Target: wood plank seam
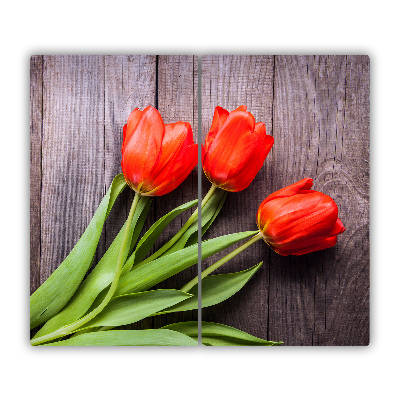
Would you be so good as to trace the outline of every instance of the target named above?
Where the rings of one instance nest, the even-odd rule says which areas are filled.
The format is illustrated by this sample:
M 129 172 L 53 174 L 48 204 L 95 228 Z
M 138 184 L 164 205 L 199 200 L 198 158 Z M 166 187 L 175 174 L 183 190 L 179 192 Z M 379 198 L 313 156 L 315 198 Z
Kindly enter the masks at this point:
M 267 337 L 271 339 L 282 339 L 271 335 L 283 334 L 290 338 L 290 342 L 315 345 L 348 343 L 353 333 L 353 343 L 365 343 L 368 296 L 364 289 L 367 282 L 362 275 L 367 273 L 369 204 L 368 137 L 362 130 L 368 127 L 366 104 L 369 68 L 368 61 L 362 56 L 341 56 L 286 57 L 274 56 L 267 62 L 273 63 L 272 74 L 271 134 L 288 141 L 290 157 L 283 158 L 283 150 L 275 146 L 268 157 L 261 176 L 270 180 L 265 184 L 260 178 L 256 183 L 260 192 L 295 178 L 310 175 L 315 178 L 315 189 L 328 192 L 341 203 L 341 212 L 353 223 L 340 241 L 341 254 L 326 251 L 326 257 L 316 254 L 314 258 L 304 258 L 290 269 L 288 263 L 277 261 L 270 249 L 255 249 L 255 253 L 269 259 L 263 266 L 267 298 L 261 306 L 266 311 L 261 318 L 266 317 Z M 232 104 L 236 101 L 247 101 L 264 119 L 267 106 L 259 101 L 267 99 L 264 73 L 267 57 L 251 56 L 249 60 L 252 69 L 247 71 L 240 56 L 211 56 L 205 61 L 206 73 L 211 73 L 211 79 L 204 75 L 204 100 L 196 87 L 195 56 L 171 58 L 155 56 L 155 104 L 158 108 L 161 94 L 161 73 L 165 75 L 164 79 L 177 79 L 184 70 L 187 79 L 178 86 L 175 81 L 166 88 L 164 106 L 165 114 L 171 118 L 182 112 L 195 122 L 197 98 L 198 134 L 202 133 L 201 117 L 205 107 L 207 116 L 215 101 Z M 49 154 L 48 136 L 63 131 L 55 125 L 59 121 L 63 122 L 61 113 L 68 110 L 64 103 L 49 116 L 51 100 L 43 97 L 51 95 L 51 83 L 57 82 L 61 96 L 67 94 L 65 87 L 67 80 L 60 81 L 60 75 L 47 74 L 45 83 L 45 68 L 69 67 L 66 63 L 48 65 L 46 57 L 38 56 L 36 62 L 42 64 L 40 94 L 40 121 L 40 145 L 34 148 L 41 153 L 36 165 L 40 172 L 37 184 L 39 189 L 37 251 L 39 260 L 37 276 L 45 275 L 48 267 L 43 268 L 41 261 L 50 259 L 47 254 L 49 243 L 43 238 L 50 233 L 41 229 L 49 218 L 42 219 L 45 212 L 58 204 L 54 197 L 57 191 L 49 192 L 44 187 L 55 177 L 43 175 L 44 163 L 48 175 L 53 173 L 46 158 Z M 116 160 L 114 129 L 120 129 L 121 122 L 114 122 L 114 107 L 120 109 L 122 104 L 113 104 L 120 91 L 115 91 L 114 96 L 106 106 L 106 79 L 122 70 L 122 87 L 126 86 L 126 79 L 135 81 L 134 69 L 128 67 L 124 58 L 118 59 L 118 66 L 107 75 L 107 55 L 96 61 L 98 78 L 103 80 L 103 125 L 98 131 L 103 137 L 103 152 L 115 153 L 110 161 Z M 75 82 L 77 91 L 97 95 L 99 86 L 93 86 L 88 93 L 80 80 L 92 75 L 80 75 L 76 65 L 81 62 L 86 66 L 88 60 L 83 57 L 71 61 L 72 74 L 69 82 Z M 193 103 L 191 108 L 175 104 L 172 95 L 188 84 L 192 87 L 185 94 Z M 348 317 L 338 328 L 334 326 L 342 312 L 355 316 L 360 312 L 358 319 L 363 326 L 358 334 Z M 358 245 L 367 252 L 347 261 L 338 269 L 338 258 L 349 255 L 352 247 Z M 100 165 L 105 178 L 101 190 L 105 192 L 109 167 L 105 156 Z M 228 202 L 235 207 L 243 203 L 242 194 L 231 195 Z M 243 217 L 233 226 L 236 230 L 249 228 L 248 220 Z M 285 311 L 285 307 L 293 307 L 293 312 L 301 312 L 297 319 L 290 320 L 283 312 L 290 314 L 290 308 Z M 160 203 L 151 212 L 153 219 L 166 207 Z M 194 194 L 196 186 L 194 174 L 186 187 Z M 359 216 L 352 217 L 350 202 L 356 202 Z M 71 215 L 65 203 L 60 211 L 63 216 Z M 140 69 L 144 62 L 141 57 L 133 67 Z M 106 130 L 106 118 L 111 117 L 111 130 Z M 199 186 L 204 177 L 199 163 Z M 110 241 L 109 232 L 106 228 L 104 243 Z M 308 263 L 310 272 L 297 268 Z M 348 295 L 351 289 L 361 291 L 355 296 Z M 73 123 L 80 123 L 79 115 L 75 112 Z M 198 61 L 197 72 L 200 81 L 202 72 Z M 68 247 L 70 242 L 61 240 L 59 244 Z M 64 183 L 69 186 L 71 178 L 67 176 Z M 65 189 L 64 194 L 69 197 L 72 191 Z M 165 73 L 165 68 L 172 68 L 174 72 Z M 110 149 L 106 147 L 106 138 L 115 145 L 109 143 Z M 77 100 L 76 107 L 86 107 L 81 103 Z M 137 90 L 132 82 L 129 90 Z M 359 299 L 359 306 L 350 302 Z M 240 84 L 235 95 L 233 87 Z M 60 113 L 54 123 L 55 111 Z M 334 257 L 332 262 L 326 261 L 329 256 Z M 248 82 L 250 72 L 254 81 Z M 296 118 L 292 118 L 293 111 L 298 113 Z M 192 66 L 180 64 L 190 61 Z M 162 66 L 161 62 L 169 62 L 168 66 Z M 248 287 L 256 287 L 252 280 Z M 257 328 L 253 320 L 249 326 Z M 299 329 L 304 332 L 295 331 L 297 322 Z M 213 237 L 220 231 L 213 230 Z M 182 226 L 183 216 L 178 222 Z

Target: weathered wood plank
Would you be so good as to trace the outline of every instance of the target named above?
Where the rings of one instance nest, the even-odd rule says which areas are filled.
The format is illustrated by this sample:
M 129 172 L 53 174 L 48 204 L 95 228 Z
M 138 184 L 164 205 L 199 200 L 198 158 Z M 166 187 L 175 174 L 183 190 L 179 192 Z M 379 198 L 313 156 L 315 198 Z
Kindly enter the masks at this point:
M 197 96 L 197 57 L 188 55 L 159 56 L 158 63 L 158 108 L 166 124 L 178 121 L 185 121 L 190 123 L 193 130 L 195 143 L 197 140 L 197 104 L 195 100 Z M 159 218 L 179 205 L 197 198 L 198 192 L 197 167 L 175 191 L 159 198 L 155 197 L 155 219 Z M 196 265 L 160 284 L 158 288 L 174 288 L 179 289 L 197 274 Z M 197 311 L 189 312 L 168 314 L 154 318 L 154 328 L 171 323 L 187 320 L 197 320 Z M 168 229 L 161 235 L 157 245 L 161 245 L 171 238 L 184 224 L 195 208 L 183 213 L 171 223 Z
M 225 207 L 206 237 L 256 228 L 255 217 L 259 203 L 271 192 L 307 176 L 314 178 L 315 188 L 332 196 L 338 204 L 340 216 L 347 228 L 335 248 L 300 257 L 279 257 L 260 242 L 222 268 L 221 272 L 238 271 L 264 260 L 264 265 L 248 285 L 233 298 L 219 306 L 203 310 L 204 320 L 226 323 L 263 338 L 284 340 L 287 345 L 366 345 L 369 338 L 369 59 L 362 56 L 309 57 L 233 56 L 208 56 L 203 58 L 202 95 L 202 132 L 203 140 L 210 126 L 215 105 L 231 110 L 244 103 L 258 120 L 266 123 L 267 131 L 275 136 L 275 146 L 254 182 L 243 192 L 229 195 Z M 31 291 L 35 290 L 64 259 L 86 227 L 112 178 L 120 171 L 120 152 L 123 125 L 132 109 L 150 104 L 158 106 L 166 123 L 181 120 L 189 121 L 197 134 L 197 61 L 191 56 L 147 56 L 113 57 L 44 56 L 31 58 Z M 169 195 L 156 199 L 148 224 L 179 204 L 197 197 L 197 171 L 193 172 L 181 187 Z M 97 253 L 98 259 L 126 218 L 132 194 L 128 189 L 109 219 Z M 166 316 L 143 323 L 138 327 L 156 327 L 167 323 L 197 318 L 195 312 Z M 164 287 L 180 287 L 196 273 L 194 268 L 165 282 Z M 158 242 L 165 241 L 177 231 L 190 213 L 186 212 Z M 203 179 L 203 196 L 211 185 Z M 219 257 L 203 262 L 204 268 Z
M 143 109 L 149 105 L 156 106 L 156 56 L 139 55 L 141 56 L 105 56 L 105 177 L 107 187 L 116 175 L 122 172 L 121 163 L 122 131 L 129 115 L 136 108 Z M 115 206 L 106 222 L 106 248 L 110 245 L 121 227 L 127 218 L 134 194 L 132 190 L 126 189 L 117 200 Z M 152 211 L 150 211 L 144 230 L 150 227 L 154 220 Z
M 129 115 L 136 108 L 142 110 L 149 105 L 156 107 L 156 56 L 144 55 L 135 56 L 131 55 L 128 56 L 105 56 L 105 137 L 106 183 L 110 183 L 115 175 L 122 172 L 121 163 L 121 151 L 123 135 L 123 127 L 126 123 Z M 106 247 L 110 245 L 126 219 L 135 193 L 128 188 L 118 198 L 113 209 L 106 222 Z M 152 326 L 151 318 L 126 327 L 127 328 L 146 329 Z M 154 203 L 150 209 L 147 219 L 143 228 L 144 233 L 154 222 Z
M 274 254 L 270 263 L 270 318 L 269 331 L 271 336 L 282 337 L 288 345 L 346 345 L 369 344 L 368 320 L 369 263 L 368 246 L 361 248 L 358 242 L 368 243 L 368 229 L 358 229 L 368 226 L 368 196 L 364 181 L 359 183 L 359 176 L 368 176 L 368 94 L 368 72 L 365 68 L 361 75 L 354 64 L 350 65 L 346 56 L 322 57 L 288 57 L 276 56 L 274 119 L 275 155 L 282 169 L 273 169 L 274 191 L 307 176 L 314 178 L 314 188 L 331 196 L 338 203 L 339 215 L 348 230 L 339 237 L 338 245 L 334 248 L 304 256 L 283 258 Z M 360 161 L 355 161 L 360 155 L 365 162 L 361 168 L 357 167 Z M 354 200 L 354 193 L 363 192 L 362 199 Z M 347 100 L 357 95 L 360 101 L 351 103 Z M 357 76 L 349 86 L 349 74 Z M 360 263 L 362 267 L 363 278 L 359 277 Z M 350 125 L 354 130 L 348 129 L 345 125 Z M 354 280 L 360 283 L 355 287 Z M 359 118 L 363 124 L 357 124 Z
M 104 193 L 104 58 L 97 56 L 43 56 L 43 137 L 42 160 L 41 237 L 41 259 L 40 282 L 45 281 L 69 253 L 89 223 Z
M 327 345 L 369 345 L 369 282 L 370 278 L 369 265 L 370 256 L 369 243 L 369 79 L 369 56 L 346 56 L 346 78 L 345 93 L 342 118 L 339 122 L 339 131 L 343 132 L 343 157 L 335 168 L 335 187 L 334 194 L 338 202 L 343 220 L 347 221 L 347 230 L 343 235 L 342 252 L 339 260 L 335 260 L 335 268 L 329 269 L 324 269 L 324 279 L 332 282 L 326 296 L 325 330 L 319 332 L 321 342 Z M 337 317 L 345 314 L 345 318 Z
M 30 293 L 32 294 L 40 284 L 40 268 L 41 246 L 41 169 L 42 147 L 42 124 L 43 116 L 42 112 L 43 64 L 43 60 L 42 56 L 32 56 L 30 62 L 30 158 L 30 221 L 30 263 L 31 267 L 30 284 Z
M 218 105 L 230 111 L 243 104 L 247 106 L 249 111 L 254 115 L 257 122 L 265 122 L 267 133 L 272 134 L 273 77 L 274 65 L 274 56 L 204 56 L 202 60 L 202 131 L 203 143 L 210 127 L 215 107 Z M 202 320 L 207 321 L 214 321 L 232 326 L 262 338 L 267 338 L 268 312 L 268 286 L 269 274 L 268 267 L 265 263 L 248 284 L 235 296 L 219 305 L 202 310 Z M 226 202 L 217 219 L 206 234 L 207 239 L 230 233 L 257 229 L 256 220 L 257 207 L 271 190 L 271 169 L 275 162 L 273 149 L 262 168 L 250 186 L 242 192 L 228 194 Z M 268 260 L 267 254 L 268 250 L 267 246 L 259 242 L 219 269 L 219 273 L 237 272 L 255 265 L 262 260 Z M 227 250 L 202 262 L 203 270 L 231 250 Z M 210 187 L 208 180 L 203 176 L 202 183 L 203 197 Z
M 32 262 L 33 277 L 40 273 L 42 283 L 67 255 L 87 225 L 101 198 L 115 175 L 121 171 L 121 157 L 122 129 L 131 111 L 136 107 L 142 109 L 149 105 L 158 106 L 166 123 L 181 120 L 190 121 L 196 135 L 197 111 L 194 107 L 197 67 L 192 56 L 162 56 L 158 61 L 156 56 L 107 56 L 93 57 L 61 56 L 57 57 L 45 56 L 44 60 L 43 85 L 39 80 L 42 74 L 40 69 L 31 69 L 35 75 L 32 84 L 32 96 L 36 96 L 32 101 L 33 133 L 41 137 L 41 111 L 43 107 L 43 156 L 34 148 L 32 161 L 32 182 L 43 182 L 43 195 L 38 204 L 42 206 L 41 235 L 33 235 L 43 249 L 41 260 L 42 270 Z M 155 220 L 181 203 L 197 197 L 197 172 L 195 172 L 171 195 L 155 199 L 144 229 L 148 228 Z M 133 197 L 132 191 L 126 190 L 117 201 L 106 223 L 95 261 L 99 259 L 113 239 L 125 220 Z M 177 231 L 191 212 L 187 212 L 160 240 L 159 245 Z M 180 277 L 176 283 L 173 277 L 168 284 L 172 287 L 181 287 L 188 279 Z M 134 326 L 146 329 L 154 324 L 150 319 Z M 41 159 L 43 159 L 43 171 L 41 176 Z M 39 190 L 40 186 L 34 185 L 35 191 Z M 38 280 L 33 289 L 40 285 Z M 37 95 L 43 93 L 43 100 Z
M 335 152 L 338 141 L 336 126 L 336 117 L 340 111 L 344 82 L 345 58 L 339 57 L 335 60 L 324 57 L 276 57 L 274 117 L 275 156 L 281 168 L 273 168 L 273 191 L 307 177 L 314 178 L 314 189 L 323 191 L 327 194 L 333 195 L 323 184 L 332 180 L 334 170 Z M 315 343 L 314 332 L 318 327 L 321 315 L 324 311 L 324 294 L 315 289 L 319 282 L 323 269 L 330 268 L 330 258 L 337 254 L 338 248 L 325 251 L 299 257 L 281 257 L 272 253 L 270 263 L 270 321 L 269 330 L 271 335 L 282 338 L 287 345 L 311 345 Z
M 219 307 L 203 311 L 204 319 L 228 324 L 264 338 L 285 341 L 286 345 L 364 345 L 369 343 L 369 242 L 368 238 L 369 180 L 369 66 L 368 57 L 324 57 L 276 56 L 273 71 L 273 94 L 255 88 L 250 56 L 236 57 L 213 56 L 203 58 L 203 137 L 210 126 L 213 108 L 220 105 L 231 110 L 250 98 L 249 110 L 255 114 L 257 120 L 269 123 L 254 112 L 252 103 L 267 105 L 266 99 L 273 99 L 273 118 L 271 122 L 275 144 L 263 170 L 250 187 L 238 195 L 252 200 L 234 203 L 236 194 L 229 195 L 222 215 L 216 221 L 214 230 L 209 232 L 212 237 L 231 231 L 247 230 L 254 228 L 254 214 L 260 201 L 270 193 L 308 176 L 314 179 L 314 188 L 331 196 L 338 203 L 339 215 L 347 228 L 335 248 L 299 257 L 281 257 L 259 243 L 243 254 L 243 263 L 251 259 L 250 252 L 254 258 L 252 265 L 262 258 L 266 263 L 242 292 Z M 264 173 L 264 187 L 256 180 Z M 234 97 L 242 98 L 237 104 L 228 102 Z M 231 264 L 225 271 L 236 268 L 236 264 Z M 255 211 L 248 213 L 254 201 Z M 252 300 L 252 308 L 247 307 Z

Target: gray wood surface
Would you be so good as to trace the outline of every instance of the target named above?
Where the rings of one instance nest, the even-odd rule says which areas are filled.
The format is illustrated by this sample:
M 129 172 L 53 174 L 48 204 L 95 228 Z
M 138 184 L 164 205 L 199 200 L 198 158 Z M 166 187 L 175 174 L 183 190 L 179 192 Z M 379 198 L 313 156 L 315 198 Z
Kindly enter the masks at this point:
M 244 103 L 259 122 L 263 122 L 276 141 L 263 167 L 249 187 L 241 193 L 230 193 L 220 215 L 206 234 L 206 239 L 233 232 L 256 229 L 256 214 L 260 202 L 272 192 L 308 176 L 314 179 L 314 188 L 331 196 L 338 204 L 340 217 L 347 229 L 334 248 L 301 257 L 280 257 L 260 241 L 221 268 L 220 272 L 238 271 L 264 261 L 262 268 L 238 294 L 220 305 L 202 310 L 203 319 L 233 326 L 265 339 L 282 340 L 288 345 L 365 345 L 369 343 L 369 59 L 365 56 L 207 56 L 202 58 L 201 71 L 202 139 L 208 133 L 215 107 L 219 105 L 230 111 Z M 191 56 L 35 56 L 31 58 L 31 184 L 30 188 L 31 226 L 31 293 L 35 290 L 65 258 L 83 232 L 114 176 L 120 172 L 122 129 L 132 108 L 153 105 L 159 109 L 166 123 L 182 120 L 190 122 L 196 136 L 198 127 L 197 57 Z M 153 200 L 145 229 L 161 216 L 178 205 L 197 197 L 197 168 L 174 193 Z M 111 242 L 127 217 L 133 193 L 126 189 L 116 203 L 106 223 L 95 258 L 96 263 Z M 188 312 L 147 319 L 134 326 L 140 328 L 158 327 L 168 323 L 197 318 L 197 312 Z M 196 274 L 196 266 L 163 283 L 158 287 L 180 287 Z M 173 222 L 170 230 L 162 235 L 156 247 L 170 238 L 183 224 L 191 211 L 187 212 Z M 222 255 L 218 255 L 202 262 L 204 268 Z M 203 176 L 203 196 L 211 185 Z
M 241 292 L 219 306 L 203 309 L 203 320 L 224 323 L 266 339 L 284 341 L 286 345 L 367 345 L 369 341 L 369 58 L 365 56 L 206 56 L 202 58 L 202 135 L 203 141 L 210 127 L 215 106 L 219 105 L 230 111 L 244 103 L 259 122 L 265 122 L 268 132 L 274 136 L 275 144 L 262 169 L 248 188 L 239 193 L 230 193 L 219 218 L 207 233 L 207 238 L 243 230 L 256 230 L 256 213 L 260 202 L 272 192 L 306 177 L 314 178 L 314 188 L 331 196 L 338 203 L 339 215 L 347 230 L 338 239 L 338 244 L 333 248 L 307 255 L 282 257 L 274 253 L 262 242 L 257 243 L 221 268 L 219 272 L 231 272 L 250 267 L 263 260 L 263 266 Z M 220 256 L 202 262 L 204 268 Z M 208 190 L 209 184 L 203 181 L 203 191 Z
M 136 107 L 142 109 L 148 105 L 158 107 L 166 123 L 182 120 L 190 122 L 196 136 L 197 132 L 197 56 L 142 56 L 35 56 L 31 58 L 31 281 L 31 293 L 55 270 L 68 254 L 82 234 L 115 175 L 121 172 L 121 157 L 122 129 L 131 111 Z M 148 228 L 154 221 L 180 204 L 198 197 L 197 169 L 171 194 L 154 199 L 144 229 Z M 94 263 L 98 261 L 115 236 L 126 219 L 134 193 L 126 188 L 116 202 L 106 222 L 104 232 L 101 236 Z M 183 315 L 172 315 L 161 318 L 157 321 L 147 320 L 136 325 L 143 328 L 166 324 L 184 318 L 197 320 L 196 312 Z M 183 224 L 190 214 L 190 210 L 174 221 L 170 230 L 156 243 L 156 248 L 175 233 Z M 168 287 L 179 288 L 197 272 L 195 265 L 191 271 L 167 282 Z

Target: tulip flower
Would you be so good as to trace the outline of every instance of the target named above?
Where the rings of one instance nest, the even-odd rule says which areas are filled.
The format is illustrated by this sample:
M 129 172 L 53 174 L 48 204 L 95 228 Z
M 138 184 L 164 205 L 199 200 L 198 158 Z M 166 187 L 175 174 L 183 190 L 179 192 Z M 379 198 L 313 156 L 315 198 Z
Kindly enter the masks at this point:
M 129 245 L 129 234 L 132 224 L 136 224 L 134 216 L 141 196 L 160 196 L 170 192 L 178 186 L 189 174 L 197 163 L 197 146 L 193 141 L 193 134 L 190 124 L 186 122 L 178 122 L 165 125 L 158 110 L 148 105 L 142 112 L 137 108 L 131 113 L 123 130 L 122 159 L 121 163 L 124 176 L 127 183 L 135 192 L 135 194 L 122 236 L 113 279 L 105 296 L 100 303 L 88 313 L 74 322 L 37 338 L 32 339 L 31 344 L 39 344 L 59 338 L 69 334 L 78 329 L 101 313 L 115 294 L 126 258 Z M 164 251 L 170 247 L 179 239 L 192 223 L 193 217 L 168 243 Z
M 234 192 L 240 191 L 246 188 L 252 181 L 262 166 L 266 157 L 273 146 L 274 140 L 272 136 L 266 134 L 266 129 L 263 123 L 256 123 L 253 115 L 247 111 L 247 107 L 243 105 L 230 113 L 221 107 L 216 107 L 211 127 L 205 141 L 202 158 L 203 169 L 205 174 L 212 184 L 224 190 Z
M 337 243 L 337 236 L 346 230 L 338 217 L 338 207 L 332 198 L 318 191 L 310 190 L 313 183 L 312 178 L 306 178 L 298 182 L 275 192 L 266 198 L 261 204 L 258 210 L 257 223 L 265 241 L 274 251 L 281 255 L 300 255 L 332 247 Z
M 136 192 L 144 196 L 159 196 L 169 193 L 183 182 L 197 163 L 197 144 L 194 144 L 192 130 L 189 123 L 180 121 L 172 124 L 164 124 L 161 116 L 157 109 L 149 106 L 142 111 L 137 108 L 131 113 L 126 124 L 123 129 L 122 160 L 122 170 L 128 185 Z
M 311 178 L 306 178 L 298 182 L 275 192 L 269 196 L 261 203 L 257 215 L 257 222 L 259 231 L 254 231 L 254 236 L 243 244 L 201 272 L 201 280 L 210 274 L 237 255 L 256 242 L 262 239 L 277 253 L 284 256 L 289 255 L 300 255 L 332 247 L 337 243 L 337 235 L 346 231 L 338 216 L 338 207 L 332 198 L 320 192 L 311 190 L 313 182 Z M 180 290 L 187 292 L 198 283 L 198 277 L 195 277 Z

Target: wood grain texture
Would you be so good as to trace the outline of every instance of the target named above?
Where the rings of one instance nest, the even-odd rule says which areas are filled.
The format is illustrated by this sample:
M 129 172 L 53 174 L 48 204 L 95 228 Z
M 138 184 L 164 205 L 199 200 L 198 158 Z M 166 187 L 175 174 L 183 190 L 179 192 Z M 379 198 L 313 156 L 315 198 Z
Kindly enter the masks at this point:
M 41 250 L 40 283 L 44 282 L 69 253 L 88 225 L 105 192 L 104 187 L 104 58 L 97 56 L 84 57 L 76 56 L 43 56 L 43 127 L 42 150 L 42 186 L 41 209 Z M 99 243 L 100 250 L 104 250 L 104 243 Z
M 369 78 L 369 58 L 365 56 L 278 56 L 274 57 L 266 56 L 207 56 L 202 59 L 203 138 L 211 124 L 213 109 L 218 105 L 231 110 L 244 103 L 259 121 L 265 122 L 276 142 L 263 167 L 252 184 L 241 193 L 229 194 L 224 210 L 208 233 L 212 237 L 234 231 L 255 229 L 255 217 L 259 203 L 270 193 L 306 177 L 314 178 L 314 188 L 331 196 L 338 203 L 339 215 L 347 229 L 339 238 L 338 245 L 331 249 L 298 257 L 281 257 L 273 252 L 261 241 L 223 268 L 220 272 L 237 271 L 263 260 L 265 264 L 242 291 L 218 307 L 203 310 L 203 319 L 228 324 L 265 339 L 282 340 L 288 345 L 367 345 L 369 341 Z M 274 111 L 261 115 L 256 106 Z
M 241 291 L 223 304 L 202 310 L 204 320 L 225 323 L 265 339 L 282 340 L 288 345 L 365 345 L 369 343 L 369 59 L 365 56 L 207 56 L 202 58 L 202 140 L 210 127 L 215 106 L 220 105 L 229 111 L 245 103 L 258 121 L 265 122 L 268 132 L 274 136 L 275 144 L 264 165 L 252 184 L 243 192 L 229 194 L 225 206 L 205 237 L 210 238 L 223 234 L 256 229 L 255 217 L 259 203 L 271 192 L 307 176 L 314 178 L 314 188 L 330 195 L 338 204 L 340 217 L 347 229 L 334 248 L 301 257 L 280 257 L 260 241 L 223 267 L 219 272 L 231 272 L 250 267 L 263 260 L 265 264 Z M 166 124 L 180 119 L 191 122 L 195 137 L 197 133 L 197 56 L 33 56 L 31 63 L 31 293 L 35 290 L 65 258 L 85 229 L 113 177 L 121 171 L 120 162 L 123 125 L 132 109 L 150 104 L 159 108 Z M 145 228 L 173 207 L 197 197 L 197 169 L 172 194 L 154 199 Z M 100 258 L 125 220 L 133 195 L 127 189 L 119 198 L 107 221 L 105 231 L 100 240 L 95 262 Z M 195 311 L 145 320 L 133 326 L 139 328 L 157 327 L 172 322 L 197 319 Z M 158 286 L 179 288 L 197 273 L 194 267 Z M 190 215 L 189 210 L 173 222 L 170 230 L 161 237 L 158 246 L 173 235 Z M 203 196 L 211 185 L 204 177 L 202 184 Z M 203 268 L 223 255 L 219 255 L 203 262 Z
M 149 105 L 158 107 L 166 123 L 182 120 L 190 122 L 197 136 L 197 107 L 196 99 L 197 65 L 193 56 L 142 56 L 44 56 L 32 57 L 31 66 L 31 292 L 35 290 L 63 260 L 73 247 L 85 229 L 115 175 L 121 172 L 121 158 L 122 128 L 132 110 L 137 107 L 142 109 Z M 183 202 L 197 198 L 197 169 L 173 194 L 154 199 L 144 229 L 149 228 L 154 221 Z M 104 231 L 101 237 L 94 262 L 98 261 L 114 238 L 126 219 L 133 197 L 133 191 L 126 189 L 118 198 L 106 222 Z M 191 214 L 189 210 L 183 217 L 175 220 L 169 231 L 158 241 L 157 246 L 174 233 L 184 224 L 184 218 Z M 148 319 L 132 326 L 138 328 L 149 328 L 156 324 L 168 323 L 171 318 L 163 317 L 159 322 Z M 169 279 L 168 287 L 180 288 L 189 278 L 178 277 Z M 190 319 L 194 314 L 178 315 Z
M 30 61 L 30 158 L 30 174 L 31 178 L 30 185 L 30 261 L 31 268 L 30 283 L 31 295 L 40 284 L 41 229 L 41 183 L 42 179 L 41 174 L 42 160 L 42 134 L 43 112 L 42 103 L 43 105 L 43 94 L 42 90 L 43 84 L 43 61 L 42 56 L 33 56 Z
M 193 130 L 195 143 L 197 140 L 197 105 L 195 101 L 197 94 L 195 82 L 197 82 L 197 57 L 189 55 L 184 55 L 174 56 L 159 56 L 158 65 L 158 108 L 162 115 L 166 124 L 178 121 L 186 121 L 190 123 Z M 158 219 L 179 205 L 198 198 L 197 166 L 188 177 L 177 189 L 155 201 L 155 218 Z M 157 285 L 157 288 L 180 288 L 198 274 L 196 265 Z M 157 328 L 172 323 L 179 322 L 183 320 L 197 320 L 197 310 L 183 313 L 174 313 L 159 316 L 153 319 L 153 327 Z M 184 224 L 195 208 L 186 211 L 172 221 L 168 229 L 163 232 L 156 244 L 157 248 L 170 239 Z
M 141 56 L 105 56 L 105 129 L 106 151 L 105 155 L 106 165 L 106 181 L 108 186 L 111 182 L 113 177 L 122 172 L 121 165 L 122 130 L 132 110 L 138 107 L 142 110 L 149 105 L 156 107 L 157 95 L 156 78 L 157 56 L 139 55 Z M 106 222 L 105 232 L 106 238 L 106 247 L 110 245 L 128 216 L 134 194 L 132 190 L 126 189 L 118 198 L 112 211 Z M 154 222 L 154 204 L 152 204 L 143 229 L 145 232 Z M 147 320 L 124 327 L 128 329 L 133 328 L 142 329 L 151 328 L 151 321 Z
M 265 122 L 267 133 L 272 134 L 273 77 L 274 67 L 274 56 L 207 56 L 202 58 L 202 133 L 203 143 L 210 127 L 215 108 L 218 105 L 230 111 L 243 104 L 252 112 L 257 122 Z M 268 335 L 266 321 L 268 321 L 268 268 L 264 265 L 242 290 L 229 300 L 215 306 L 202 310 L 202 319 L 206 321 L 223 323 L 245 331 L 265 339 Z M 263 167 L 249 187 L 241 192 L 228 194 L 225 204 L 214 223 L 207 232 L 205 238 L 211 238 L 230 233 L 257 229 L 255 216 L 259 205 L 271 186 L 271 168 L 274 162 L 273 153 L 270 153 Z M 252 267 L 265 258 L 265 247 L 259 242 L 220 268 L 217 273 L 229 273 Z M 228 249 L 202 262 L 203 270 L 233 249 Z M 202 185 L 203 197 L 211 185 L 203 174 Z
M 131 112 L 137 107 L 142 110 L 149 105 L 155 107 L 156 103 L 156 56 L 105 56 L 105 183 L 108 188 L 113 178 L 122 171 L 121 164 L 122 130 Z M 125 190 L 118 198 L 112 211 L 106 222 L 106 248 L 110 245 L 128 216 L 134 194 L 132 190 Z M 154 214 L 151 210 L 144 229 L 149 228 L 154 221 Z

